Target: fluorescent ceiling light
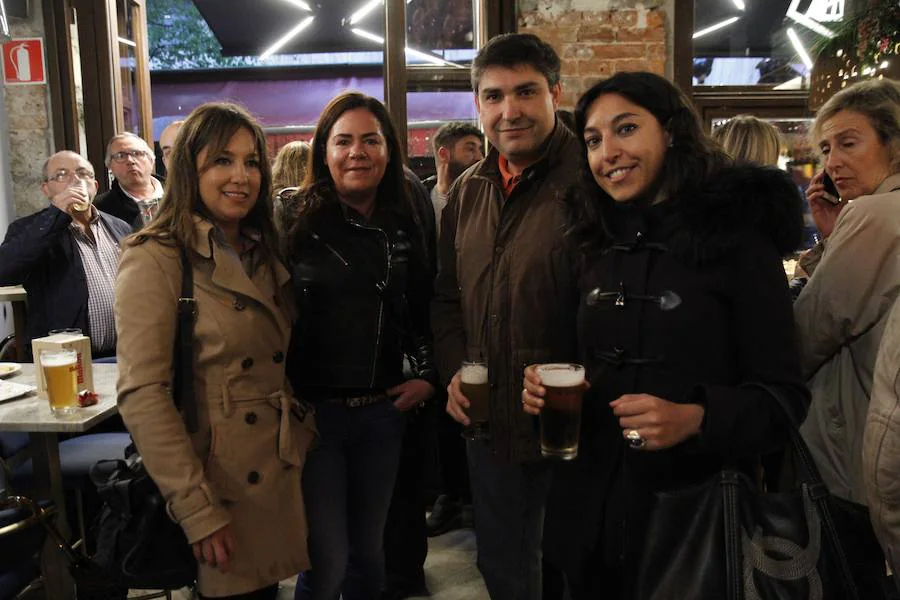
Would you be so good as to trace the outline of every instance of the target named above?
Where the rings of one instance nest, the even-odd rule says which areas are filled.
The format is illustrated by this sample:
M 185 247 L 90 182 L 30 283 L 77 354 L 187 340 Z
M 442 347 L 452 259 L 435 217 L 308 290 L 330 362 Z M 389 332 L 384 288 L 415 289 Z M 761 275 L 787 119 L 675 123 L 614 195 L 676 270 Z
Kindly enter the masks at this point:
M 354 25 L 363 19 L 373 10 L 382 4 L 384 0 L 371 0 L 351 15 L 349 22 L 350 25 Z
M 286 2 L 303 10 L 308 11 L 312 11 L 311 7 L 305 2 L 302 0 L 283 0 Z
M 743 0 L 732 0 L 733 3 L 738 10 L 744 11 L 745 9 L 745 4 Z
M 313 22 L 314 18 L 313 16 L 307 16 L 304 20 L 299 23 L 260 55 L 259 59 L 264 60 L 268 58 Z
M 457 64 L 440 58 L 438 56 L 407 47 L 404 48 L 406 53 L 415 56 L 439 66 L 450 66 L 464 69 L 467 68 Z M 384 38 L 364 30 L 357 28 L 352 28 L 351 31 L 356 35 L 374 42 L 380 45 L 384 45 Z
M 376 8 L 383 4 L 385 0 L 371 0 L 352 14 L 349 20 L 349 25 L 355 25 L 363 19 Z M 408 5 L 412 0 L 406 0 Z
M 741 17 L 735 16 L 713 25 L 704 29 L 697 31 L 693 34 L 692 38 L 695 39 L 702 37 L 720 29 L 728 26 L 734 23 L 740 19 Z
M 802 43 L 799 37 L 796 33 L 793 28 L 787 28 L 787 35 L 791 42 L 795 50 L 804 64 L 806 65 L 808 69 L 813 69 L 813 63 Z
M 832 38 L 836 35 L 833 31 L 825 27 L 813 19 L 802 13 L 797 10 L 800 0 L 792 0 L 786 12 L 786 17 L 791 19 L 809 29 L 825 37 Z

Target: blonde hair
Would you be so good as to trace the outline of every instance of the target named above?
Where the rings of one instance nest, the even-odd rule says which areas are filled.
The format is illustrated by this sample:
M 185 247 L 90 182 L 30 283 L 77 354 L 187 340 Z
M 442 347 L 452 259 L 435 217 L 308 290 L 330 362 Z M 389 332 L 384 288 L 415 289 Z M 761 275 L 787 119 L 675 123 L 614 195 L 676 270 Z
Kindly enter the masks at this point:
M 282 188 L 300 186 L 304 179 L 311 150 L 310 144 L 302 141 L 294 141 L 286 144 L 280 148 L 274 160 L 273 167 L 273 189 L 277 192 Z
M 851 111 L 859 113 L 867 117 L 882 143 L 889 148 L 892 172 L 900 172 L 900 82 L 887 79 L 868 79 L 851 85 L 832 96 L 817 112 L 812 129 L 812 144 L 818 149 L 824 123 L 842 111 Z
M 711 137 L 716 142 L 721 145 L 727 154 L 735 160 L 769 166 L 777 166 L 781 143 L 781 137 L 777 128 L 770 123 L 750 115 L 738 115 L 713 130 Z

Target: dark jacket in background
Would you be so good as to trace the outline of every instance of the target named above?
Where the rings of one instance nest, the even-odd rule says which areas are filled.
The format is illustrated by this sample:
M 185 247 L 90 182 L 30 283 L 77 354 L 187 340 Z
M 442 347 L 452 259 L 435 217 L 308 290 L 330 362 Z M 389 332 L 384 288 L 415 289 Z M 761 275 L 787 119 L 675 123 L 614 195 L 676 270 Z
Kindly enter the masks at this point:
M 790 295 L 780 257 L 800 245 L 803 223 L 796 188 L 785 174 L 773 169 L 737 167 L 723 169 L 701 188 L 649 207 L 608 204 L 601 207 L 613 237 L 597 251 L 586 253 L 580 275 L 581 300 L 578 312 L 579 350 L 592 386 L 585 399 L 579 458 L 557 474 L 548 507 L 545 547 L 552 562 L 574 568 L 600 560 L 606 569 L 621 573 L 627 589 L 642 550 L 654 492 L 705 480 L 729 461 L 740 461 L 781 447 L 788 439 L 787 420 L 779 404 L 762 390 L 742 385 L 761 381 L 780 389 L 791 404 L 798 422 L 804 417 L 810 399 L 802 376 Z M 650 394 L 675 403 L 695 403 L 706 407 L 701 435 L 664 451 L 636 451 L 626 447 L 621 427 L 608 403 L 625 394 Z M 602 202 L 582 195 L 571 195 L 572 202 Z
M 36 213 L 19 219 L 9 225 L 6 236 L 0 248 L 0 285 L 23 285 L 27 292 L 28 311 L 27 348 L 30 354 L 30 339 L 45 336 L 51 329 L 78 328 L 90 337 L 88 318 L 88 288 L 84 270 L 76 244 L 68 230 L 73 219 L 67 214 L 52 205 Z M 99 210 L 100 218 L 117 242 L 131 233 L 131 226 L 119 219 Z
M 311 399 L 331 395 L 354 395 L 369 390 L 381 392 L 404 381 L 402 367 L 404 354 L 409 358 L 413 376 L 436 383 L 428 318 L 428 306 L 432 291 L 431 272 L 426 260 L 417 224 L 411 217 L 377 206 L 369 222 L 337 201 L 330 201 L 300 223 L 291 247 L 291 268 L 299 315 L 292 342 L 288 372 L 297 393 Z
M 110 190 L 98 195 L 94 201 L 95 206 L 100 210 L 114 216 L 131 225 L 134 231 L 141 229 L 144 225 L 141 215 L 140 209 L 135 201 L 124 192 L 119 184 L 118 180 L 113 180 Z M 162 185 L 163 179 L 159 176 L 153 175 Z
M 440 270 L 436 281 L 432 315 L 438 369 L 444 379 L 450 379 L 464 360 L 487 360 L 489 368 L 491 450 L 499 459 L 517 462 L 539 458 L 539 448 L 534 419 L 521 410 L 522 371 L 528 364 L 572 360 L 575 352 L 574 319 L 577 302 L 573 260 L 564 240 L 565 214 L 562 196 L 573 180 L 571 166 L 579 161 L 580 149 L 571 131 L 558 125 L 549 138 L 540 161 L 523 171 L 522 178 L 509 197 L 504 199 L 496 149 L 461 175 L 450 189 L 447 207 L 443 210 L 439 251 Z

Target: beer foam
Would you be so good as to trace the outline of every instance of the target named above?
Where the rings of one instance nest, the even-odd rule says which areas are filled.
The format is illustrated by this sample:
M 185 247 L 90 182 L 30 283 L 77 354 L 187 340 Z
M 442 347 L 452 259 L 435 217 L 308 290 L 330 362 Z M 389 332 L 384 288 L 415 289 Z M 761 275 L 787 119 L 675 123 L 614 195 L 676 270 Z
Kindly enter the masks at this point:
M 573 387 L 582 384 L 584 380 L 584 368 L 580 366 L 575 366 L 567 364 L 547 364 L 537 366 L 537 372 L 541 379 L 543 385 L 554 387 Z
M 40 364 L 44 367 L 56 367 L 74 365 L 77 361 L 77 355 L 73 356 L 65 354 L 45 354 L 40 357 Z
M 488 370 L 486 366 L 481 364 L 466 364 L 462 366 L 460 375 L 462 383 L 471 384 L 471 385 L 486 384 L 488 383 Z

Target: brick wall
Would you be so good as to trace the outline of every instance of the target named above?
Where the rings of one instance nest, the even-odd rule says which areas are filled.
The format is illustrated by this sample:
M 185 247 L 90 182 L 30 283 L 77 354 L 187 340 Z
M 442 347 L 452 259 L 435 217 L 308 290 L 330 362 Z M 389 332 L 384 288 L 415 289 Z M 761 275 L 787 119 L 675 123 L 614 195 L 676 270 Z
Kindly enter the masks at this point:
M 646 70 L 665 75 L 668 53 L 666 4 L 649 2 L 588 0 L 521 0 L 519 6 L 518 32 L 534 33 L 554 46 L 562 59 L 562 82 L 563 94 L 559 105 L 563 108 L 572 108 L 580 95 L 597 80 L 621 71 Z

